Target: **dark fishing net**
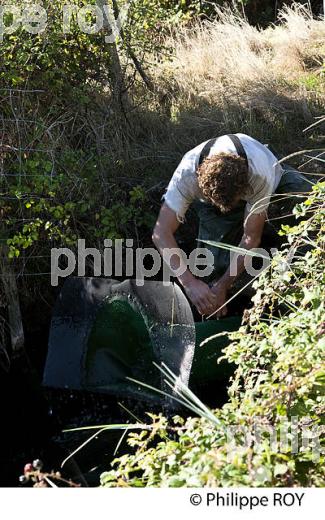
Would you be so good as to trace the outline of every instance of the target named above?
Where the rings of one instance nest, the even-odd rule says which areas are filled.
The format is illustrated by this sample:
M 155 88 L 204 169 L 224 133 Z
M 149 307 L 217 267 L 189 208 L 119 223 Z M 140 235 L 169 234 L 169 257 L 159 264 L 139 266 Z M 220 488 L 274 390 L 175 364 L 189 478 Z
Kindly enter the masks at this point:
M 167 286 L 160 282 L 148 281 L 142 286 L 138 286 L 135 280 L 118 281 L 94 278 L 69 278 L 64 285 L 54 311 L 49 342 L 49 350 L 44 375 L 44 385 L 54 387 L 105 392 L 117 395 L 161 401 L 161 396 L 147 387 L 130 381 L 130 378 L 171 394 L 173 390 L 165 384 L 165 378 L 153 363 L 160 365 L 165 364 L 175 374 L 178 382 L 188 385 L 191 375 L 191 384 L 197 385 L 225 379 L 234 369 L 225 363 L 219 365 L 217 361 L 229 339 L 225 336 L 218 336 L 204 346 L 199 346 L 204 339 L 224 331 L 238 329 L 241 318 L 229 318 L 218 321 L 213 320 L 195 324 L 188 301 L 178 286 L 171 284 Z
M 133 304 L 120 297 L 115 297 L 104 302 L 99 310 L 90 334 L 87 345 L 88 346 L 85 364 L 86 377 L 85 384 L 89 387 L 95 387 L 96 391 L 100 389 L 118 392 L 122 390 L 127 391 L 140 391 L 139 387 L 135 390 L 133 385 L 125 378 L 130 377 L 141 380 L 147 379 L 153 384 L 160 387 L 160 377 L 152 362 L 155 360 L 150 336 L 143 317 Z

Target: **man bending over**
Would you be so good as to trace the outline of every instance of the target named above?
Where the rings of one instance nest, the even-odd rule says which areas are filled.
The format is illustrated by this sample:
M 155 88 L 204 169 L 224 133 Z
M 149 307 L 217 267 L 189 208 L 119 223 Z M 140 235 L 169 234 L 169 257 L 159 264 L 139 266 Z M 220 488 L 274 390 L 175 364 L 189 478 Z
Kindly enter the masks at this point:
M 178 278 L 189 298 L 202 315 L 211 314 L 219 309 L 217 316 L 223 316 L 228 312 L 225 304 L 228 292 L 234 281 L 244 270 L 244 255 L 233 255 L 230 266 L 230 251 L 214 246 L 206 245 L 204 241 L 220 242 L 241 247 L 247 250 L 259 247 L 261 241 L 269 204 L 272 194 L 307 192 L 310 188 L 308 181 L 298 172 L 291 168 L 283 169 L 274 154 L 265 146 L 250 136 L 240 133 L 225 135 L 203 143 L 186 153 L 171 179 L 153 232 L 153 241 L 162 255 L 165 248 L 179 248 L 175 238 L 175 232 L 183 221 L 187 210 L 192 203 L 199 217 L 199 239 L 214 255 L 214 270 L 212 278 L 216 281 L 211 285 L 197 278 L 187 269 Z M 180 255 L 173 255 L 170 261 L 171 269 L 176 272 L 181 266 Z

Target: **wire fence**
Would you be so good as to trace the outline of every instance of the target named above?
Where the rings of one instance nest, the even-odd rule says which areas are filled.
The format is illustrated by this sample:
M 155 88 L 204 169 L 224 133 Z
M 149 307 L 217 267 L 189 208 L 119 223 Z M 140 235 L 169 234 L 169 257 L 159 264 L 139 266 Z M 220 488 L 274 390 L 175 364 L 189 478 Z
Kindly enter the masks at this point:
M 0 278 L 8 278 L 6 277 L 14 278 L 27 277 L 31 277 L 36 276 L 34 277 L 45 276 L 50 276 L 51 274 L 51 272 L 38 273 L 28 273 L 24 272 L 22 273 L 16 273 L 14 274 L 10 273 L 0 274 Z
M 0 201 L 21 201 L 23 206 L 28 199 L 41 200 L 54 200 L 51 197 L 30 193 L 23 189 L 19 196 L 8 191 L 6 184 L 10 185 L 16 180 L 44 178 L 51 182 L 56 176 L 56 160 L 58 141 L 52 133 L 53 129 L 68 122 L 71 118 L 64 116 L 53 122 L 50 117 L 39 114 L 39 106 L 34 97 L 46 92 L 42 89 L 15 88 L 1 87 L 0 94 L 2 104 L 5 109 L 0 116 Z M 12 237 L 7 236 L 11 229 L 10 223 L 17 227 L 38 221 L 37 217 L 28 218 L 16 216 L 4 216 L 0 214 L 0 261 L 2 256 L 0 279 L 31 277 L 37 278 L 50 276 L 51 272 L 44 267 L 51 257 L 51 254 L 42 254 L 22 252 L 11 262 L 8 257 L 8 242 Z M 24 171 L 24 160 L 37 154 L 46 157 L 51 163 L 51 171 L 42 173 L 29 173 Z M 73 180 L 82 183 L 83 179 L 70 175 Z M 34 262 L 32 270 L 28 270 L 27 266 Z M 30 110 L 31 105 L 35 107 L 34 112 Z M 39 262 L 39 270 L 36 269 Z

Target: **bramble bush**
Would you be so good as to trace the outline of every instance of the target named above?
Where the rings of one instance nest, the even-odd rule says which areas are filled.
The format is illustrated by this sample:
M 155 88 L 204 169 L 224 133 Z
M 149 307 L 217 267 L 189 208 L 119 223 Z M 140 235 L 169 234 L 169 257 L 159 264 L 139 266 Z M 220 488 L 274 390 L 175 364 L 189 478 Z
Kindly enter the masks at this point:
M 97 191 L 97 174 L 92 179 L 67 174 L 63 171 L 57 171 L 53 178 L 49 173 L 52 163 L 41 157 L 37 158 L 33 157 L 26 160 L 24 166 L 25 174 L 9 177 L 2 184 L 0 206 L 1 221 L 0 238 L 8 247 L 8 256 L 12 259 L 18 259 L 24 250 L 29 256 L 33 250 L 42 253 L 49 253 L 49 247 L 76 246 L 78 238 L 83 238 L 91 243 L 102 241 L 106 238 L 115 239 L 134 235 L 134 228 L 150 231 L 154 219 L 148 209 L 149 204 L 145 190 L 138 185 L 126 190 L 115 186 L 114 199 L 107 208 L 99 198 Z
M 318 486 L 325 485 L 324 462 L 324 444 L 320 433 L 324 430 L 325 388 L 324 354 L 325 350 L 325 318 L 324 305 L 325 297 L 324 250 L 325 213 L 324 209 L 325 181 L 314 186 L 309 198 L 294 209 L 300 221 L 293 227 L 283 229 L 289 242 L 272 261 L 271 265 L 255 283 L 254 308 L 249 311 L 241 328 L 230 336 L 232 341 L 224 352 L 224 358 L 237 365 L 229 390 L 229 402 L 220 409 L 214 410 L 212 417 L 204 413 L 200 416 L 185 418 L 176 416 L 169 420 L 162 415 L 151 415 L 152 423 L 139 432 L 128 433 L 129 452 L 114 460 L 111 469 L 101 475 L 101 486 L 177 487 L 226 486 Z M 279 442 L 284 433 L 287 442 Z M 271 441 L 270 430 L 277 436 Z
M 134 67 L 129 64 L 129 52 L 135 51 L 141 62 L 145 61 L 145 54 L 161 49 L 161 24 L 177 23 L 184 15 L 184 23 L 192 11 L 188 3 L 163 1 L 157 10 L 157 4 L 151 0 L 143 0 L 132 4 L 124 29 L 123 37 L 110 44 L 104 43 L 105 29 L 91 35 L 81 31 L 74 16 L 71 20 L 71 33 L 62 34 L 62 10 L 65 3 L 61 0 L 43 3 L 48 15 L 48 28 L 39 34 L 29 34 L 21 27 L 12 34 L 5 34 L 1 43 L 2 63 L 0 74 L 1 91 L 0 104 L 4 125 L 0 146 L 0 246 L 4 246 L 17 271 L 24 272 L 26 267 L 20 263 L 29 256 L 27 271 L 48 271 L 48 259 L 44 262 L 40 259 L 49 255 L 52 246 L 74 246 L 78 237 L 93 245 L 105 238 L 141 237 L 147 239 L 153 225 L 152 205 L 138 170 L 136 182 L 131 176 L 125 165 L 129 139 L 134 140 L 133 129 L 125 126 L 127 118 L 121 99 L 133 85 Z M 97 1 L 74 0 L 71 5 L 82 7 Z M 121 76 L 120 92 L 114 92 L 117 81 L 116 74 Z M 26 6 L 24 1 L 20 0 L 15 4 L 21 8 Z M 10 25 L 10 15 L 6 14 L 4 22 Z M 126 2 L 116 2 L 120 8 Z M 119 179 L 121 171 L 125 181 Z M 34 266 L 33 256 L 38 259 Z M 147 64 L 141 64 L 143 71 Z

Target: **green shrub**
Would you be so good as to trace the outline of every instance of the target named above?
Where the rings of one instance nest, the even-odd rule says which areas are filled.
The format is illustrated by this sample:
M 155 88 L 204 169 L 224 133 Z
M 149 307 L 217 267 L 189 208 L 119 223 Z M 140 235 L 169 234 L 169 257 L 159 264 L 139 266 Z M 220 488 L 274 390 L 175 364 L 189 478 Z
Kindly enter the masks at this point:
M 232 334 L 232 342 L 225 350 L 225 357 L 238 366 L 229 389 L 229 403 L 214 411 L 215 421 L 206 416 L 183 419 L 178 416 L 169 421 L 161 415 L 152 417 L 152 424 L 149 429 L 129 434 L 128 443 L 132 451 L 113 461 L 113 468 L 101 476 L 101 486 L 162 486 L 166 487 L 225 486 L 321 486 L 325 484 L 324 465 L 324 448 L 321 444 L 320 428 L 323 423 L 325 401 L 324 394 L 325 384 L 324 356 L 325 346 L 325 302 L 324 247 L 325 215 L 324 207 L 325 182 L 315 185 L 309 199 L 295 208 L 295 212 L 302 220 L 294 227 L 285 229 L 289 244 L 272 261 L 271 265 L 256 282 L 255 304 L 239 331 Z M 276 433 L 275 442 L 270 442 L 270 427 Z M 284 436 L 280 445 L 280 434 Z M 299 449 L 295 449 L 295 438 Z
M 0 228 L 0 238 L 8 247 L 9 259 L 19 258 L 23 250 L 35 250 L 39 254 L 49 254 L 51 247 L 76 246 L 78 238 L 84 238 L 89 245 L 97 242 L 103 247 L 103 240 L 107 238 L 114 239 L 133 236 L 136 228 L 145 232 L 151 230 L 153 223 L 153 217 L 148 208 L 148 201 L 145 191 L 138 186 L 128 190 L 116 189 L 109 205 L 105 206 L 96 192 L 95 179 L 79 178 L 61 173 L 52 178 L 47 174 L 47 168 L 52 165 L 46 161 L 38 160 L 30 160 L 29 165 L 25 165 L 26 169 L 36 166 L 40 172 L 38 176 L 24 177 L 14 177 L 5 187 L 4 195 L 0 201 L 0 210 L 2 218 L 2 224 Z

